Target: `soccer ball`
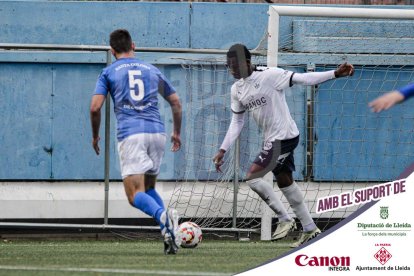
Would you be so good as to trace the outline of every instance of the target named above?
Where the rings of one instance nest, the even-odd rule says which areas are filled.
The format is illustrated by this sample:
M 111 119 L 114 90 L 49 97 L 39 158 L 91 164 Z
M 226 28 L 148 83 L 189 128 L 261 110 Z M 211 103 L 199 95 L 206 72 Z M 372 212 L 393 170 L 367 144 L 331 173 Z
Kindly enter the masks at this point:
M 192 222 L 184 222 L 179 225 L 179 228 L 178 235 L 181 240 L 181 247 L 186 248 L 195 248 L 202 240 L 202 233 L 201 229 L 196 223 Z

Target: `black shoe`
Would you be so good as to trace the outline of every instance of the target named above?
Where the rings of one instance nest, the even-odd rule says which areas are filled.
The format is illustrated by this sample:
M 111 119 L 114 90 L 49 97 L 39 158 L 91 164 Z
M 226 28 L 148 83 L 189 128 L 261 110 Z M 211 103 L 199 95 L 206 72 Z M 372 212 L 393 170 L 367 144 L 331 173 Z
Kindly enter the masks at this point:
M 164 237 L 164 253 L 165 255 L 170 254 L 176 254 L 178 251 L 178 247 L 174 241 L 169 233 L 167 233 Z

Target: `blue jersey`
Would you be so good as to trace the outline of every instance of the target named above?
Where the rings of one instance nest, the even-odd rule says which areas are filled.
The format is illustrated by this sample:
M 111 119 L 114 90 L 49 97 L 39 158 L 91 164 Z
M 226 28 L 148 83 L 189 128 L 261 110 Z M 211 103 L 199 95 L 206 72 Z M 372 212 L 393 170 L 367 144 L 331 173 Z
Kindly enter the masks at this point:
M 161 120 L 158 107 L 158 93 L 162 94 L 165 98 L 174 93 L 175 89 L 160 71 L 154 66 L 150 64 L 134 58 L 122 58 L 117 60 L 112 64 L 104 69 L 100 75 L 96 84 L 95 95 L 106 95 L 109 91 L 114 103 L 114 109 L 117 120 L 117 137 L 119 142 L 131 135 L 139 133 L 164 133 L 165 131 L 163 122 Z
M 414 84 L 409 84 L 411 85 L 408 85 L 398 90 L 404 95 L 404 100 L 406 100 L 411 97 L 414 96 Z

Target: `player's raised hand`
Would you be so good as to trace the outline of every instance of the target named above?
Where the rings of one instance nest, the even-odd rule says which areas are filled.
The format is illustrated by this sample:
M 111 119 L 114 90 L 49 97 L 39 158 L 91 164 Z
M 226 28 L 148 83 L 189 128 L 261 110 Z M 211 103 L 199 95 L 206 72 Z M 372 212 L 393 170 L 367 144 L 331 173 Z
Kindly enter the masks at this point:
M 404 95 L 402 94 L 398 91 L 392 91 L 390 92 L 385 94 L 375 99 L 369 103 L 369 107 L 371 107 L 371 111 L 377 113 L 390 108 L 396 104 L 402 102 L 404 99 Z
M 213 161 L 215 165 L 216 171 L 218 172 L 222 172 L 220 166 L 221 168 L 221 164 L 222 166 L 224 162 L 223 160 L 225 152 L 225 151 L 220 149 L 217 153 L 213 159 Z
M 93 138 L 92 143 L 92 145 L 97 155 L 99 155 L 100 151 L 99 144 L 100 137 L 99 136 L 95 138 Z
M 181 142 L 180 135 L 175 133 L 174 132 L 171 136 L 171 141 L 172 145 L 171 150 L 173 152 L 175 152 L 179 150 L 181 146 Z
M 354 68 L 352 64 L 349 64 L 346 62 L 342 64 L 335 70 L 335 77 L 340 78 L 338 77 L 352 76 L 354 73 Z

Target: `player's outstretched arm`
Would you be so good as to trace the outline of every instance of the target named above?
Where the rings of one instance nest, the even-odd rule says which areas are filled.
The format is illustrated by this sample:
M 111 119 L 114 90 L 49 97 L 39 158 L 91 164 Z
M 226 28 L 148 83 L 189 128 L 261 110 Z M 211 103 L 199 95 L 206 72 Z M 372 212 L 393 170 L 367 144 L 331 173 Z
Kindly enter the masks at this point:
M 378 113 L 384 110 L 386 110 L 390 108 L 396 104 L 401 102 L 404 101 L 404 95 L 399 91 L 391 91 L 375 99 L 369 103 L 369 107 L 370 107 L 372 112 L 374 112 Z
M 323 72 L 298 73 L 292 74 L 292 83 L 291 85 L 295 84 L 306 85 L 316 85 L 324 82 L 331 79 L 343 77 L 348 76 L 352 76 L 354 73 L 354 68 L 352 64 L 344 63 L 339 66 L 336 70 L 332 70 Z
M 171 140 L 172 144 L 171 151 L 175 152 L 179 150 L 181 146 L 181 140 L 180 136 L 182 117 L 182 108 L 181 103 L 177 94 L 178 93 L 175 93 L 165 98 L 170 105 L 172 111 L 173 121 L 173 132 L 171 136 Z
M 377 112 L 377 113 L 390 108 L 396 104 L 400 103 L 414 96 L 414 84 L 410 84 L 408 85 L 403 87 L 403 88 L 389 92 L 377 98 L 369 103 L 369 107 L 371 107 L 372 112 Z
M 99 133 L 101 118 L 101 110 L 102 106 L 105 101 L 106 97 L 103 95 L 94 95 L 92 98 L 90 108 L 90 115 L 92 131 L 92 146 L 98 156 L 100 152 L 99 144 L 100 136 L 99 138 Z

